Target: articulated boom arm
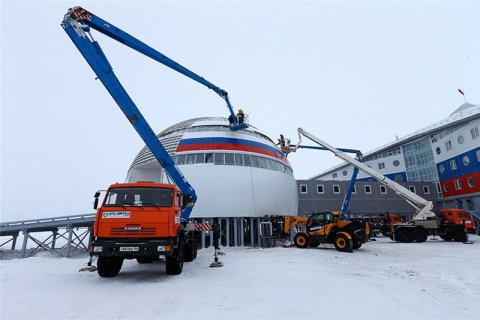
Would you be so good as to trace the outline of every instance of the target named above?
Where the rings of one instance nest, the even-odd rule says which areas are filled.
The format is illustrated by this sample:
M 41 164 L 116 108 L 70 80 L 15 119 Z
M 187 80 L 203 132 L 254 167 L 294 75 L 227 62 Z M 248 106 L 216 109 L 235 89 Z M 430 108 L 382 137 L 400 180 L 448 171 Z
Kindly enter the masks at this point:
M 410 204 L 417 209 L 417 212 L 413 219 L 416 220 L 425 220 L 429 217 L 435 217 L 436 215 L 431 211 L 433 207 L 432 202 L 426 200 L 397 183 L 391 180 L 374 170 L 362 163 L 354 159 L 343 152 L 337 149 L 320 139 L 314 136 L 301 128 L 299 128 L 298 132 L 300 140 L 302 135 L 333 152 L 336 156 L 358 168 L 393 190 L 397 194 L 405 199 Z
M 118 105 L 132 125 L 149 148 L 157 160 L 181 191 L 188 199 L 183 205 L 182 212 L 182 221 L 188 221 L 192 209 L 197 199 L 196 192 L 176 166 L 174 162 L 137 107 L 115 75 L 112 68 L 98 43 L 86 35 L 90 26 L 143 53 L 137 46 L 142 47 L 142 43 L 117 28 L 114 27 L 103 20 L 80 8 L 77 7 L 68 11 L 61 25 L 69 36 Z M 142 49 L 148 52 L 152 48 L 147 47 Z
M 89 33 L 92 28 L 143 54 L 160 63 L 207 87 L 215 92 L 224 99 L 231 115 L 234 120 L 234 125 L 231 126 L 231 130 L 239 130 L 247 127 L 247 124 L 239 124 L 234 112 L 227 92 L 171 59 L 134 37 L 111 24 L 80 7 L 75 7 L 70 9 L 65 16 L 62 26 L 70 24 L 79 30 Z M 92 40 L 101 52 L 101 50 L 97 42 Z M 79 36 L 83 36 L 80 31 Z

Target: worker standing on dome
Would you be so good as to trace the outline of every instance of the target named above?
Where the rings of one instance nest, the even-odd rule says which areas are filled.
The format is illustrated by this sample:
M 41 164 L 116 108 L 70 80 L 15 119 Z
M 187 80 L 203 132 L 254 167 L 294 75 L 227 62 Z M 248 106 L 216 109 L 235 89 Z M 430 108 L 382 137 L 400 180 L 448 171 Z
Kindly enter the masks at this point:
M 244 113 L 242 109 L 239 109 L 237 115 L 238 122 L 239 124 L 243 124 L 244 122 L 245 117 Z

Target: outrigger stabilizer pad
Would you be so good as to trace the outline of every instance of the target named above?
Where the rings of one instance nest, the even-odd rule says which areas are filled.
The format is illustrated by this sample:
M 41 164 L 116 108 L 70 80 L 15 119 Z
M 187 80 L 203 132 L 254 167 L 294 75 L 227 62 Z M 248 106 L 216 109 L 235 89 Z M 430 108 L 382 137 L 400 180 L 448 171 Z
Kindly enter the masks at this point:
M 91 255 L 89 262 L 88 261 L 87 266 L 83 267 L 78 271 L 81 272 L 93 272 L 97 270 L 97 268 L 96 266 L 92 266 L 93 255 L 92 257 Z
M 212 268 L 218 267 L 222 267 L 224 266 L 223 262 L 219 261 L 218 255 L 217 253 L 217 249 L 215 248 L 214 260 L 215 261 L 210 264 L 211 269 Z

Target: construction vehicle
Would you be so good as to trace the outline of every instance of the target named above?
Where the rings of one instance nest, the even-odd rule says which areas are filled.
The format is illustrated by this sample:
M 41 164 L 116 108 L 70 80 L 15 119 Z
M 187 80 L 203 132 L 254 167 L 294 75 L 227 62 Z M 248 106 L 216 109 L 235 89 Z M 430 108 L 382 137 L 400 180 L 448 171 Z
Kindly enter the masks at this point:
M 371 168 L 349 156 L 348 155 L 309 133 L 301 128 L 298 131 L 300 142 L 303 136 L 326 148 L 332 152 L 338 157 L 351 164 L 356 168 L 363 171 L 378 181 L 391 189 L 398 195 L 403 198 L 416 209 L 411 222 L 404 222 L 392 224 L 390 238 L 395 241 L 404 243 L 413 242 L 422 242 L 426 241 L 429 235 L 438 235 L 446 240 L 452 238 L 458 241 L 466 242 L 468 238 L 468 231 L 474 227 L 474 223 L 467 212 L 463 211 L 464 218 L 460 220 L 460 216 L 454 219 L 452 210 L 452 218 L 446 219 L 444 214 L 437 214 L 432 211 L 433 203 L 424 199 L 406 188 L 384 176 Z
M 195 225 L 189 221 L 190 215 L 197 198 L 194 188 L 190 185 L 115 75 L 98 42 L 93 39 L 90 30 L 94 29 L 147 56 L 212 89 L 226 101 L 230 114 L 235 119 L 230 127 L 231 131 L 247 128 L 246 124 L 237 121 L 228 97 L 228 93 L 113 25 L 80 7 L 75 7 L 68 10 L 61 24 L 64 29 L 93 70 L 164 170 L 171 184 L 161 184 L 149 182 L 121 183 L 111 185 L 101 206 L 97 211 L 90 249 L 91 256 L 98 256 L 97 266 L 99 275 L 103 277 L 112 277 L 118 274 L 125 259 L 136 259 L 140 262 L 152 262 L 161 255 L 166 256 L 166 274 L 181 274 L 184 262 L 196 259 L 196 244 Z M 96 209 L 99 202 L 100 192 L 96 192 L 94 205 Z
M 338 251 L 345 252 L 351 252 L 355 249 L 359 249 L 368 239 L 370 232 L 368 223 L 357 221 L 353 221 L 343 220 L 341 211 L 316 213 L 312 214 L 308 217 L 293 216 L 293 217 L 285 216 L 284 233 L 289 234 L 293 226 L 296 232 L 294 239 L 295 246 L 299 248 L 316 247 L 322 243 L 326 243 L 333 244 Z
M 285 218 L 284 229 L 284 235 L 289 234 L 293 227 L 296 232 L 294 239 L 295 246 L 299 248 L 316 247 L 321 243 L 328 243 L 333 244 L 337 250 L 344 252 L 352 252 L 352 249 L 359 249 L 368 239 L 370 232 L 368 223 L 356 221 L 350 221 L 349 215 L 350 211 L 350 203 L 359 170 L 355 168 L 340 211 L 318 213 L 314 213 L 307 217 L 301 217 L 297 216 Z M 287 138 L 285 145 L 281 149 L 287 153 L 294 152 L 299 149 L 308 149 L 325 151 L 327 148 L 320 146 L 309 146 L 298 144 L 292 146 Z M 343 152 L 356 154 L 356 158 L 361 162 L 362 154 L 359 150 L 352 149 L 340 148 Z

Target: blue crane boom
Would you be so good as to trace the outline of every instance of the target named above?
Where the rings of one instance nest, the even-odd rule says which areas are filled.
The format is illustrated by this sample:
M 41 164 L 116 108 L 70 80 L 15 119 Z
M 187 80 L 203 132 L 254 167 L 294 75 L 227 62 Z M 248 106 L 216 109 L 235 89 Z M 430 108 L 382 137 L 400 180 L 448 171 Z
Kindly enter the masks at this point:
M 246 128 L 248 125 L 244 123 L 239 123 L 229 99 L 228 92 L 213 84 L 202 77 L 169 58 L 146 44 L 108 22 L 98 17 L 86 10 L 80 7 L 70 8 L 65 17 L 61 25 L 65 27 L 67 19 L 75 22 L 76 28 L 85 32 L 89 33 L 90 27 L 114 39 L 138 52 L 143 54 L 160 63 L 207 87 L 215 92 L 225 100 L 228 109 L 234 123 L 229 128 L 234 131 Z M 92 39 L 92 42 L 101 50 L 97 42 Z
M 351 180 L 343 201 L 341 210 L 341 214 L 347 219 L 349 219 L 349 215 L 351 198 L 354 188 L 359 170 L 355 165 L 354 167 Z M 329 149 L 325 147 L 321 146 L 317 146 L 295 145 L 289 145 L 294 150 L 299 148 L 316 150 L 329 151 Z M 346 153 L 351 153 L 356 154 L 356 159 L 361 162 L 363 156 L 360 150 L 343 148 L 336 148 L 340 151 Z
M 111 95 L 127 118 L 153 154 L 156 159 L 173 181 L 179 188 L 186 198 L 183 204 L 181 217 L 183 222 L 188 222 L 193 207 L 197 199 L 196 192 L 177 167 L 175 163 L 149 125 L 114 73 L 110 64 L 97 41 L 90 35 L 90 27 L 102 33 L 163 64 L 208 87 L 224 98 L 233 117 L 237 121 L 229 101 L 227 92 L 219 88 L 140 41 L 114 26 L 80 7 L 69 9 L 61 24 L 64 29 L 97 76 Z M 232 131 L 247 127 L 246 125 L 235 122 Z

